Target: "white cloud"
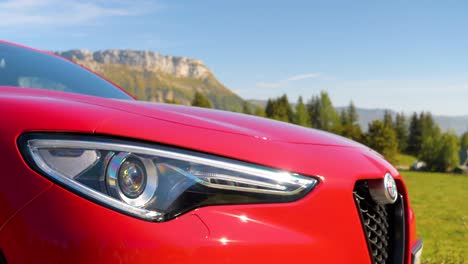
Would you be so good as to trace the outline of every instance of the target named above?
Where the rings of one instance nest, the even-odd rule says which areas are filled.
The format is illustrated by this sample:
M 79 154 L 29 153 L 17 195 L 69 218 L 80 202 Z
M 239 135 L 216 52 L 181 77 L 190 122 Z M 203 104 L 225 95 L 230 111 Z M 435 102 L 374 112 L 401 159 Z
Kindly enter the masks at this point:
M 322 76 L 320 73 L 308 73 L 304 74 L 294 75 L 287 78 L 286 79 L 275 82 L 260 82 L 256 83 L 256 87 L 261 88 L 276 88 L 287 85 L 288 83 L 307 79 L 314 79 L 318 78 Z
M 313 78 L 317 78 L 321 76 L 321 74 L 319 73 L 310 73 L 306 74 L 303 74 L 292 76 L 287 79 L 289 81 L 297 81 L 307 79 Z
M 8 0 L 0 2 L 0 27 L 9 28 L 13 27 L 56 26 L 83 25 L 107 17 L 118 17 L 139 15 L 148 12 L 154 8 L 154 4 L 148 1 L 140 2 L 129 0 L 96 1 L 62 0 Z

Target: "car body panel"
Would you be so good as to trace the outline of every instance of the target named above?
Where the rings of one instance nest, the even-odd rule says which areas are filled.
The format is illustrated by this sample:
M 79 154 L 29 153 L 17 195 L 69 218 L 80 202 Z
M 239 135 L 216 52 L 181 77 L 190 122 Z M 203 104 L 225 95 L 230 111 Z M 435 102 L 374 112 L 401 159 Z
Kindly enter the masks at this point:
M 65 190 L 58 186 L 54 186 L 34 201 L 14 218 L 0 234 L 0 247 L 4 249 L 6 258 L 13 263 L 27 263 L 36 261 L 80 263 L 86 262 L 113 263 L 117 262 L 136 263 L 145 263 L 156 256 L 159 263 L 227 263 L 240 262 L 251 263 L 255 262 L 282 263 L 286 261 L 303 261 L 306 254 L 312 259 L 326 259 L 332 263 L 369 263 L 366 245 L 360 229 L 359 217 L 350 218 L 346 225 L 341 224 L 342 218 L 350 212 L 337 210 L 343 206 L 337 204 L 344 200 L 352 209 L 354 205 L 351 197 L 338 197 L 333 193 L 318 189 L 314 195 L 303 201 L 285 204 L 218 206 L 204 207 L 165 223 L 154 223 L 132 218 L 104 208 Z M 336 202 L 335 206 L 328 201 L 332 197 Z M 356 214 L 356 210 L 351 210 L 351 214 Z M 329 253 L 337 250 L 337 254 Z M 248 216 L 243 220 L 242 215 Z
M 362 145 L 329 133 L 242 114 L 180 106 L 101 98 L 85 95 L 35 89 L 0 86 L 0 145 L 2 150 L 0 196 L 0 248 L 8 261 L 12 263 L 46 262 L 69 263 L 95 262 L 104 263 L 128 262 L 133 263 L 161 262 L 180 263 L 283 263 L 287 261 L 341 263 L 370 263 L 370 257 L 353 195 L 355 182 L 362 179 L 380 179 L 388 172 L 396 179 L 399 192 L 403 194 L 406 211 L 406 261 L 410 263 L 410 248 L 417 241 L 414 214 L 410 207 L 405 185 L 397 170 L 378 154 Z M 125 139 L 188 149 L 316 177 L 320 180 L 318 186 L 303 199 L 288 203 L 208 206 L 199 208 L 163 223 L 145 221 L 117 212 L 86 199 L 51 181 L 29 168 L 22 158 L 17 146 L 18 136 L 28 132 L 66 133 Z
M 109 116 L 109 111 L 102 107 L 90 105 L 84 108 L 81 103 L 63 100 L 52 97 L 43 97 L 39 99 L 27 93 L 30 89 L 14 88 L 0 89 L 0 123 L 2 127 L 0 131 L 0 144 L 3 153 L 0 161 L 3 177 L 0 186 L 0 203 L 3 207 L 0 211 L 0 229 L 8 219 L 40 193 L 52 185 L 50 181 L 44 178 L 31 175 L 32 170 L 28 167 L 21 157 L 16 145 L 17 138 L 26 131 L 64 131 L 86 133 L 93 133 L 100 122 Z M 17 184 L 21 182 L 21 190 L 16 189 Z M 10 91 L 18 91 L 18 93 Z
M 229 133 L 259 138 L 264 140 L 283 141 L 281 142 L 326 145 L 338 145 L 345 146 L 364 147 L 364 146 L 348 139 L 318 130 L 314 130 L 282 122 L 232 112 L 176 105 L 142 102 L 130 100 L 120 100 L 103 98 L 86 95 L 36 89 L 11 87 L 0 86 L 3 93 L 9 93 L 13 96 L 17 96 L 24 95 L 30 97 L 35 97 L 38 102 L 43 102 L 55 98 L 88 105 L 102 106 L 108 109 L 113 109 L 128 113 L 132 113 L 140 116 L 144 116 L 159 120 L 171 122 L 193 127 L 197 127 Z

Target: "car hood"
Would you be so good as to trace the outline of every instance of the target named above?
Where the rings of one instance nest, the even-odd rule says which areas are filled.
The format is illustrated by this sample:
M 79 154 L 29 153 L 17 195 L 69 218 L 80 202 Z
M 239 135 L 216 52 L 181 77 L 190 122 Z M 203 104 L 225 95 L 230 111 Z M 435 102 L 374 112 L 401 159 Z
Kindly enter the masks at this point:
M 0 87 L 0 110 L 6 111 L 4 116 L 11 124 L 8 129 L 14 130 L 17 135 L 30 131 L 44 131 L 79 133 L 94 133 L 101 136 L 111 136 L 151 142 L 203 152 L 304 174 L 305 175 L 334 175 L 335 168 L 340 167 L 346 168 L 347 177 L 355 177 L 349 171 L 360 172 L 356 176 L 379 177 L 387 171 L 397 172 L 379 155 L 360 144 L 333 134 L 263 118 L 230 112 L 182 106 L 110 99 L 60 92 L 35 89 Z M 335 177 L 342 177 L 341 173 Z
M 299 144 L 327 145 L 357 147 L 362 147 L 362 145 L 342 137 L 315 129 L 307 128 L 282 122 L 264 118 L 243 114 L 225 111 L 177 105 L 136 101 L 118 100 L 113 100 L 109 99 L 101 100 L 97 100 L 87 101 L 87 103 L 103 106 L 139 115 L 192 127 L 200 128 L 241 135 L 271 141 L 279 141 L 288 143 Z
M 147 117 L 182 125 L 188 127 L 194 127 L 221 132 L 235 134 L 270 141 L 277 141 L 296 144 L 308 144 L 337 146 L 362 147 L 362 145 L 342 137 L 329 133 L 318 130 L 303 127 L 269 119 L 248 115 L 218 110 L 167 104 L 146 102 L 130 100 L 124 100 L 110 99 L 84 95 L 35 89 L 17 88 L 8 88 L 4 87 L 5 91 L 13 95 L 16 94 L 22 96 L 44 98 L 54 98 L 98 106 Z

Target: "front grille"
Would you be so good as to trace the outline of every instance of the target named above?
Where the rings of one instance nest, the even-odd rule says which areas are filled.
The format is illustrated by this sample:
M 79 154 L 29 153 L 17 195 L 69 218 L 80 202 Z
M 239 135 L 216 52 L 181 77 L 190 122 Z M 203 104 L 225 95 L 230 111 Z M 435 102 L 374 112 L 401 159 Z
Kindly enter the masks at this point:
M 388 205 L 381 205 L 376 203 L 370 195 L 367 181 L 358 181 L 353 192 L 355 201 L 358 209 L 366 239 L 372 263 L 377 264 L 403 263 L 404 247 L 404 216 L 403 203 L 400 195 L 396 203 Z
M 7 262 L 1 250 L 0 251 L 0 264 L 7 264 Z

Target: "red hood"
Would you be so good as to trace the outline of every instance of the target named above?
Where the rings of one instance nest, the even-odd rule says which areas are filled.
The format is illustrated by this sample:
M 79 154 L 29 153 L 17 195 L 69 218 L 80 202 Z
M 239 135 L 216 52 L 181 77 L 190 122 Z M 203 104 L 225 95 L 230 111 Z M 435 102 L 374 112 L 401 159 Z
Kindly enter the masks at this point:
M 136 114 L 189 126 L 254 137 L 269 140 L 300 144 L 334 145 L 347 146 L 357 146 L 359 144 L 344 138 L 325 132 L 264 118 L 225 111 L 176 105 L 133 101 L 111 100 L 102 101 L 93 103 L 103 106 L 109 107 Z
M 346 168 L 344 175 L 354 171 L 360 175 L 347 175 L 347 177 L 379 177 L 389 170 L 395 175 L 399 174 L 387 162 L 366 147 L 354 142 L 332 134 L 263 118 L 228 112 L 181 106 L 117 100 L 60 92 L 21 88 L 0 87 L 0 109 L 2 122 L 11 124 L 5 128 L 11 130 L 18 136 L 27 131 L 42 131 L 92 133 L 149 141 L 203 152 L 309 175 L 333 175 L 336 167 Z M 343 177 L 342 173 L 336 177 Z
M 42 90 L 21 88 L 2 88 L 3 92 L 34 97 L 50 98 L 50 97 L 77 102 L 100 106 L 165 121 L 192 127 L 202 128 L 222 132 L 258 138 L 266 140 L 297 144 L 332 145 L 339 146 L 360 147 L 361 145 L 345 138 L 321 131 L 272 120 L 248 115 L 224 111 L 176 105 L 144 102 L 138 101 L 108 99 L 84 95 Z

